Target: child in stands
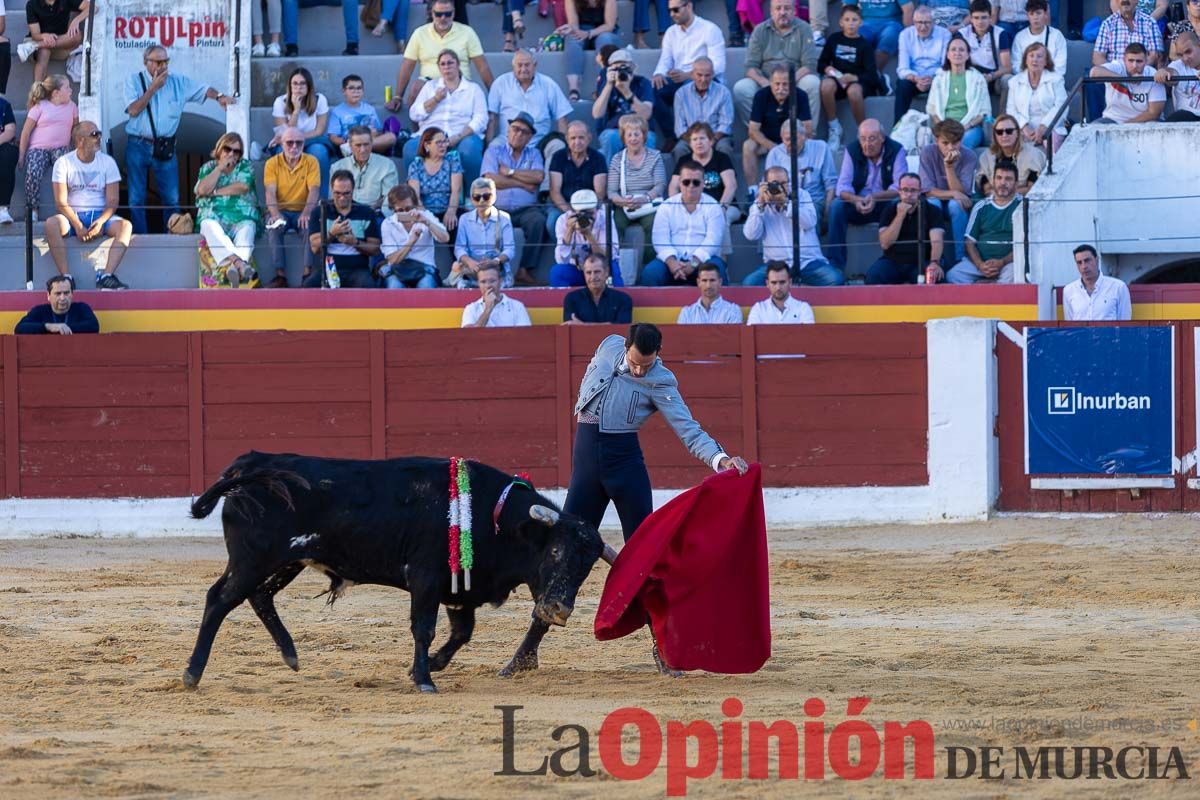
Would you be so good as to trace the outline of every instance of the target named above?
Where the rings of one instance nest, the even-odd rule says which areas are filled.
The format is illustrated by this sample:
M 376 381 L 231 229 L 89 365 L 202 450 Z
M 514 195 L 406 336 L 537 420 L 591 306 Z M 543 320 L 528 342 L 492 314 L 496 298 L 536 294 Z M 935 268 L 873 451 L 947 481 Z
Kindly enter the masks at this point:
M 72 98 L 72 88 L 67 77 L 62 75 L 52 75 L 32 85 L 27 100 L 28 113 L 21 132 L 17 167 L 25 169 L 25 191 L 27 200 L 33 207 L 35 216 L 44 175 L 57 159 L 72 148 L 71 131 L 78 119 L 78 109 Z M 11 217 L 5 209 L 0 215 L 0 222 L 12 222 Z

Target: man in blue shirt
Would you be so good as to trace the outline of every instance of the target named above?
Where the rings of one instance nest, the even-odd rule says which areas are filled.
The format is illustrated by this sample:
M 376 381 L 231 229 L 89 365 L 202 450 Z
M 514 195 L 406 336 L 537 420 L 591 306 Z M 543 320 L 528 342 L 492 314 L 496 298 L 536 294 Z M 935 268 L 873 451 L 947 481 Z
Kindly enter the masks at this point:
M 148 172 L 153 169 L 164 209 L 163 220 L 178 212 L 179 194 L 178 163 L 174 150 L 174 140 L 186 103 L 214 99 L 225 109 L 236 102 L 233 98 L 185 76 L 169 74 L 169 56 L 164 46 L 152 45 L 145 50 L 143 57 L 145 70 L 129 76 L 125 81 L 124 94 L 129 119 L 126 126 L 127 141 L 125 158 L 128 184 L 128 196 L 134 233 L 143 234 L 148 232 L 145 209 Z M 169 158 L 164 151 L 155 156 L 154 142 L 156 137 L 170 139 Z
M 539 150 L 529 144 L 535 130 L 533 118 L 523 110 L 509 122 L 506 142 L 493 143 L 485 152 L 480 173 L 492 181 L 497 188 L 496 207 L 509 215 L 513 226 L 522 228 L 524 235 L 524 244 L 515 280 L 519 285 L 531 285 L 536 282 L 533 274 L 546 239 L 546 216 L 538 204 L 537 193 L 544 176 L 544 160 Z
M 48 303 L 33 307 L 18 323 L 15 329 L 15 334 L 48 334 L 69 335 L 75 333 L 99 333 L 99 324 L 92 310 L 85 302 L 73 302 L 73 292 L 71 278 L 65 275 L 56 275 L 46 281 Z
M 477 286 L 477 272 L 488 265 L 501 269 L 501 281 L 504 288 L 512 286 L 513 280 L 511 264 L 515 256 L 515 239 L 511 221 L 507 213 L 495 208 L 496 186 L 490 178 L 481 177 L 472 182 L 469 194 L 474 210 L 460 217 L 454 252 L 456 260 L 452 266 L 449 284 L 460 288 Z
M 627 294 L 608 287 L 609 268 L 604 256 L 598 253 L 592 253 L 584 261 L 583 270 L 585 286 L 566 294 L 563 303 L 563 321 L 567 324 L 629 324 L 632 320 L 632 298 Z
M 913 24 L 902 32 L 899 38 L 899 52 L 897 66 L 897 84 L 895 88 L 894 119 L 898 122 L 908 110 L 915 96 L 929 91 L 934 76 L 943 65 L 946 48 L 952 35 L 947 29 L 934 24 L 932 11 L 924 5 L 912 13 Z

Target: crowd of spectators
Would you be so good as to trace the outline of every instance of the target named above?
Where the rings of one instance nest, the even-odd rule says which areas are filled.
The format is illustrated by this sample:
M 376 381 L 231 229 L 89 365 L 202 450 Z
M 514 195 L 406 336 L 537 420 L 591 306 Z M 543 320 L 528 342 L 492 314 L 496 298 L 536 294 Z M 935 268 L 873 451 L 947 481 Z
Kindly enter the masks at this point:
M 384 2 L 374 36 L 391 30 L 402 51 L 389 111 L 407 114 L 383 121 L 358 73 L 341 78 L 342 102 L 331 106 L 305 66 L 294 67 L 272 109 L 274 135 L 258 143 L 228 133 L 217 141 L 193 188 L 202 249 L 201 284 L 239 286 L 257 282 L 253 245 L 264 233 L 271 253 L 265 284 L 287 287 L 287 234 L 295 232 L 303 244 L 303 284 L 390 288 L 481 287 L 470 325 L 520 319 L 523 307 L 500 290 L 541 283 L 577 287 L 572 314 L 582 323 L 616 306 L 594 283 L 603 273 L 605 285 L 698 285 L 697 318 L 721 314 L 719 288 L 729 282 L 735 223 L 760 254 L 743 284 L 774 288 L 776 263 L 791 265 L 790 281 L 821 286 L 845 284 L 848 226 L 878 223 L 882 256 L 867 270 L 867 283 L 1011 281 L 1013 214 L 1067 133 L 1063 121 L 1048 129 L 1065 98 L 1066 36 L 1052 25 L 1048 0 L 936 0 L 927 5 L 881 0 L 843 5 L 832 30 L 825 3 L 810 3 L 811 24 L 797 17 L 794 0 L 769 0 L 766 18 L 748 34 L 743 75 L 728 74 L 726 48 L 738 39 L 697 13 L 692 0 L 655 2 L 661 40 L 652 74 L 640 75 L 617 22 L 616 0 L 565 0 L 558 28 L 567 56 L 567 91 L 538 71 L 537 53 L 515 47 L 524 30 L 523 2 L 508 0 L 503 20 L 513 49 L 512 71 L 493 76 L 463 2 L 432 0 L 427 23 L 408 31 L 408 1 Z M 10 105 L 0 100 L 0 224 L 8 223 L 16 168 L 24 169 L 26 196 L 35 197 L 51 169 L 56 213 L 43 222 L 51 255 L 68 279 L 64 239 L 113 239 L 98 286 L 124 288 L 116 273 L 132 233 L 147 233 L 147 183 L 152 172 L 167 221 L 182 216 L 174 140 L 187 104 L 214 101 L 226 109 L 234 99 L 170 68 L 167 47 L 148 47 L 141 70 L 125 78 L 128 221 L 116 215 L 119 171 L 100 147 L 98 130 L 79 120 L 69 81 L 46 67 L 78 44 L 87 0 L 29 0 L 30 38 L 16 49 L 38 67 L 19 136 Z M 1113 14 L 1100 24 L 1090 75 L 1112 81 L 1088 85 L 1088 114 L 1100 122 L 1129 125 L 1161 119 L 1170 87 L 1175 120 L 1200 119 L 1200 85 L 1175 79 L 1197 76 L 1200 3 L 1168 26 L 1156 4 L 1149 14 L 1134 0 L 1113 0 Z M 323 4 L 340 6 L 346 16 L 346 56 L 357 55 L 357 4 L 344 0 L 268 0 L 254 3 L 253 56 L 298 54 L 297 8 Z M 866 113 L 867 98 L 891 95 L 897 122 L 911 107 L 927 113 L 934 141 L 911 153 Z M 650 3 L 638 0 L 633 46 L 646 47 Z M 843 148 L 838 103 L 847 103 L 859 130 Z M 588 49 L 601 67 L 589 98 L 581 82 Z M 762 321 L 805 317 L 774 302 L 757 313 Z M 592 124 L 568 120 L 576 103 L 589 100 Z M 447 279 L 438 272 L 438 247 L 453 253 Z M 538 279 L 539 262 L 549 249 L 555 256 L 546 281 Z M 620 259 L 640 239 L 639 271 Z M 264 156 L 261 200 L 253 163 Z M 4 46 L 0 41 L 0 83 L 6 83 Z M 883 69 L 895 56 L 895 85 Z

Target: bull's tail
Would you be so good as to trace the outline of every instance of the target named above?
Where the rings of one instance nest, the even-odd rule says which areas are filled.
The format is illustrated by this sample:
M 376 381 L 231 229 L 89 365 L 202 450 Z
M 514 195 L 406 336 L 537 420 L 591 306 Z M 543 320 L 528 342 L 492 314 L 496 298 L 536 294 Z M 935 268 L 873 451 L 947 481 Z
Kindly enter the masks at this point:
M 190 512 L 193 518 L 202 519 L 208 516 L 223 496 L 233 503 L 233 508 L 247 517 L 249 513 L 248 503 L 262 511 L 262 504 L 243 490 L 250 486 L 262 486 L 283 501 L 289 510 L 294 508 L 291 492 L 288 487 L 289 482 L 303 489 L 310 489 L 310 484 L 304 477 L 294 471 L 271 468 L 260 468 L 243 471 L 234 471 L 222 477 L 193 502 Z

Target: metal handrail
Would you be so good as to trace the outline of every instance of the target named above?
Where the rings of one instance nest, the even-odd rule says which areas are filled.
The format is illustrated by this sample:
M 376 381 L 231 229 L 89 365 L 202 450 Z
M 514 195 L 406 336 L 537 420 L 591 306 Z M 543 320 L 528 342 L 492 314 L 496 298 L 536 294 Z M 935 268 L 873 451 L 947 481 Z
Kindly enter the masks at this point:
M 1053 133 L 1062 117 L 1067 111 L 1076 95 L 1080 94 L 1081 106 L 1081 115 L 1085 124 L 1087 120 L 1087 95 L 1082 90 L 1085 84 L 1130 83 L 1138 83 L 1157 82 L 1155 76 L 1105 76 L 1101 77 L 1081 76 L 1072 87 L 1065 101 L 1055 114 L 1042 137 L 1041 144 L 1045 147 L 1047 154 L 1047 167 L 1046 174 L 1053 174 L 1053 161 L 1054 149 L 1052 143 Z M 1175 76 L 1167 79 L 1166 83 L 1196 82 L 1200 78 L 1193 76 Z
M 92 44 L 96 3 L 92 2 L 89 6 L 87 24 L 87 35 L 84 48 L 84 83 L 83 94 L 90 97 L 93 93 L 92 88 Z
M 233 63 L 234 69 L 234 79 L 233 98 L 241 98 L 240 66 L 242 39 L 241 27 L 242 15 L 242 0 L 235 0 L 234 13 L 234 42 L 233 47 L 234 59 Z

